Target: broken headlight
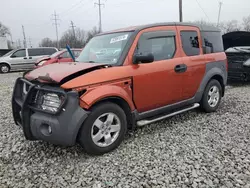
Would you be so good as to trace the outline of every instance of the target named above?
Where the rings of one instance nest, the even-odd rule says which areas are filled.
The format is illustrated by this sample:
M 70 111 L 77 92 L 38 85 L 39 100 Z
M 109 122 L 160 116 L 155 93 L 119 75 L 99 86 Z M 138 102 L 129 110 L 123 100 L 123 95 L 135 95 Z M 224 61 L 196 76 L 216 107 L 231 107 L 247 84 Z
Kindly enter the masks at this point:
M 49 111 L 54 113 L 57 112 L 62 103 L 63 98 L 58 95 L 59 94 L 53 93 L 46 93 L 41 96 L 41 104 L 40 106 L 42 110 Z

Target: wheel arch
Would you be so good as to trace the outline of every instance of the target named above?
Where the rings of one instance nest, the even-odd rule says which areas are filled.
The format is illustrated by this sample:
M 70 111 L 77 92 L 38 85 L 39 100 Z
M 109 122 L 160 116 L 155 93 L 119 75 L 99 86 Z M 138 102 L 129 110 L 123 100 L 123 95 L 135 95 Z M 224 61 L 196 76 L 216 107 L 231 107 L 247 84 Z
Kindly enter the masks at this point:
M 199 103 L 202 98 L 203 94 L 208 83 L 213 79 L 218 80 L 222 87 L 222 97 L 224 96 L 226 83 L 227 83 L 227 73 L 225 72 L 220 68 L 215 66 L 206 72 L 206 74 L 203 79 L 197 92 L 195 96 L 195 101 Z
M 91 110 L 94 106 L 96 106 L 106 102 L 110 102 L 116 104 L 125 112 L 128 124 L 128 128 L 131 129 L 135 126 L 135 118 L 133 110 L 131 108 L 126 100 L 119 96 L 108 96 L 110 97 L 106 97 L 101 99 L 97 101 L 90 107 L 90 112 Z
M 0 65 L 5 64 L 9 66 L 10 69 L 11 67 L 10 63 L 9 63 L 5 61 L 0 61 Z

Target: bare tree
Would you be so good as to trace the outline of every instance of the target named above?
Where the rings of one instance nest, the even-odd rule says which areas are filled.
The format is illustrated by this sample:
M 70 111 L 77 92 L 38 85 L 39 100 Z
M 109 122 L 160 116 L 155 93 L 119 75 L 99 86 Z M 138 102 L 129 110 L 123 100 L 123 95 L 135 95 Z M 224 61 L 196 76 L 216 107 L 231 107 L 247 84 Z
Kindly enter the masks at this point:
M 70 29 L 65 32 L 64 33 L 60 40 L 60 46 L 62 47 L 66 47 L 67 44 L 71 46 L 70 47 L 76 48 L 80 48 L 84 47 L 86 39 L 86 32 L 83 30 L 79 28 L 76 28 L 75 31 L 75 33 Z
M 3 36 L 10 35 L 10 31 L 9 28 L 4 25 L 0 22 L 0 36 Z
M 86 39 L 86 45 L 89 41 L 89 40 L 95 36 L 100 33 L 99 31 L 95 26 L 92 30 L 88 31 Z
M 227 22 L 221 23 L 221 28 L 223 29 L 224 33 L 227 33 L 235 31 L 240 31 L 241 29 L 241 27 L 238 21 L 236 20 L 232 20 Z
M 211 22 L 208 22 L 204 20 L 197 20 L 193 22 L 193 23 L 203 26 L 205 25 L 210 26 L 216 26 L 216 24 Z
M 244 17 L 243 20 L 243 29 L 246 31 L 250 31 L 250 14 L 248 17 Z
M 39 45 L 41 47 L 56 47 L 57 46 L 56 41 L 54 41 L 49 38 L 46 38 L 42 39 L 42 40 Z

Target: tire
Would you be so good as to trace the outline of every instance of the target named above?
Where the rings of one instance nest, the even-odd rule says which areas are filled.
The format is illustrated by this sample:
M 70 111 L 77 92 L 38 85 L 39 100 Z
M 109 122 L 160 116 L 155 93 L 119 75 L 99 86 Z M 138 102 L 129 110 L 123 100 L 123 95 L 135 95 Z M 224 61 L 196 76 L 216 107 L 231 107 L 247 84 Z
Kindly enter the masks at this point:
M 78 134 L 78 141 L 80 145 L 84 148 L 87 153 L 96 155 L 100 155 L 111 151 L 115 149 L 120 145 L 123 140 L 127 130 L 127 122 L 125 112 L 118 105 L 109 102 L 105 102 L 93 107 L 89 116 L 83 124 Z M 107 120 L 109 116 L 111 121 L 113 115 L 113 121 L 111 122 Z M 119 129 L 119 131 L 114 133 L 113 131 Z M 120 130 L 119 128 L 120 123 Z
M 0 64 L 0 73 L 7 73 L 11 70 L 10 69 L 9 65 L 4 63 L 5 64 Z
M 210 80 L 206 87 L 204 92 L 203 95 L 201 102 L 201 106 L 202 110 L 206 112 L 207 113 L 215 112 L 218 108 L 220 104 L 222 95 L 222 87 L 218 80 L 213 79 L 211 80 Z M 217 93 L 216 91 L 217 89 Z

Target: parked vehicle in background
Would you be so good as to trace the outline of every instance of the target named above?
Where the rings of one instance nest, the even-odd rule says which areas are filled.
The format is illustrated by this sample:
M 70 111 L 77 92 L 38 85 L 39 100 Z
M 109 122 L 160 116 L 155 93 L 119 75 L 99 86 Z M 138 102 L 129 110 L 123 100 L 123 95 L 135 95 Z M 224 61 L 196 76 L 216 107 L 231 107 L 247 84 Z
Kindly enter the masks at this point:
M 236 32 L 231 32 L 224 35 L 223 36 L 223 41 L 225 50 L 228 60 L 228 80 L 231 81 L 250 81 L 250 32 L 242 31 L 234 31 Z
M 58 51 L 56 48 L 48 47 L 42 47 L 40 48 L 30 48 L 13 50 L 1 57 L 0 58 L 0 72 L 3 73 L 8 73 L 9 71 L 20 70 L 31 70 L 34 66 L 37 59 L 41 58 L 41 57 L 50 55 Z
M 65 49 L 66 50 L 59 51 L 47 57 L 42 58 L 38 59 L 36 63 L 35 64 L 34 68 L 36 68 L 47 65 L 55 63 L 70 62 L 74 61 L 73 60 L 70 55 L 68 51 Z M 71 50 L 76 58 L 79 56 L 82 50 L 83 49 L 71 49 Z
M 228 77 L 229 81 L 250 81 L 250 46 L 240 47 L 236 47 L 238 46 L 234 47 L 233 47 L 226 50 L 226 56 L 227 54 L 229 68 L 228 69 Z
M 120 145 L 128 129 L 149 124 L 180 113 L 200 107 L 207 113 L 216 111 L 224 94 L 227 80 L 227 61 L 220 32 L 218 28 L 194 25 L 187 23 L 164 23 L 128 28 L 99 34 L 90 40 L 77 59 L 78 63 L 51 64 L 34 70 L 17 79 L 13 92 L 12 105 L 13 115 L 15 123 L 21 126 L 26 138 L 30 140 L 42 140 L 57 144 L 69 146 L 78 142 L 88 153 L 101 154 L 111 151 Z
M 0 49 L 0 57 L 6 54 L 11 51 L 13 50 L 11 49 Z

